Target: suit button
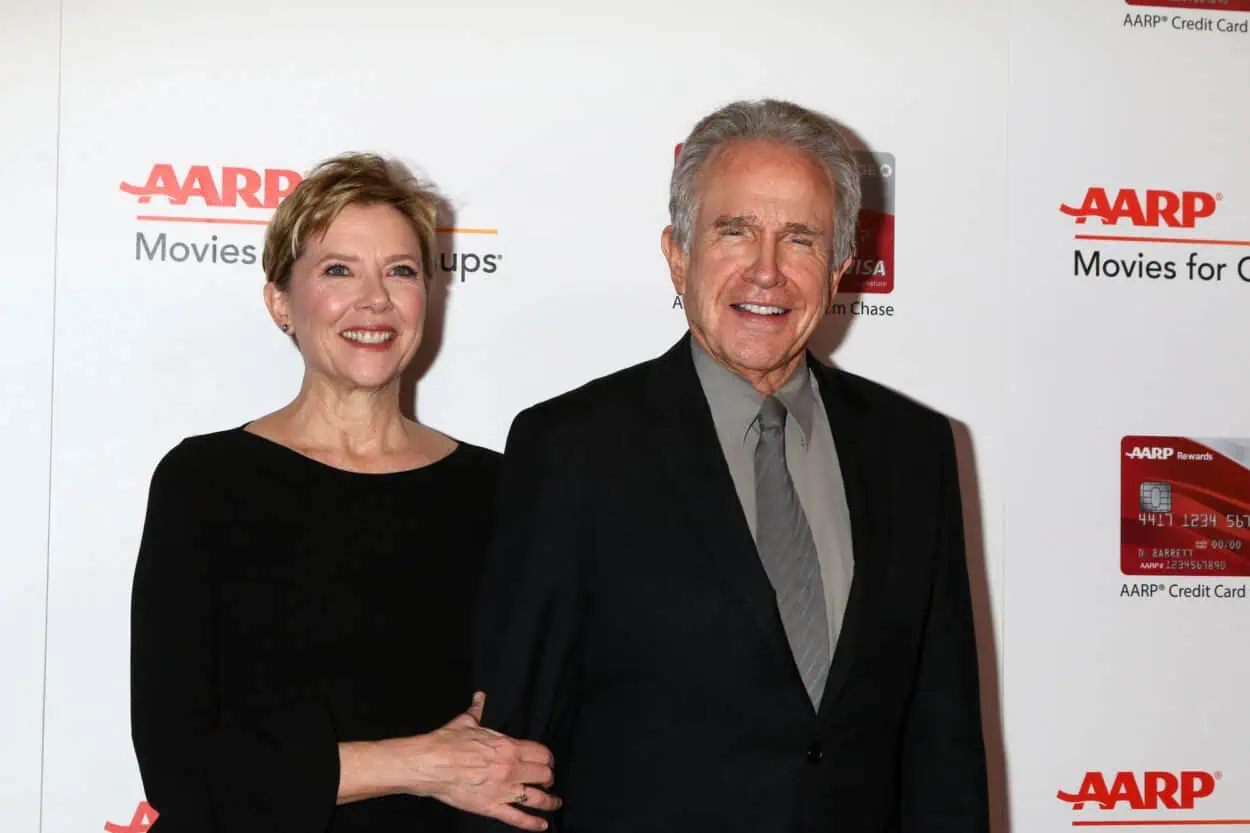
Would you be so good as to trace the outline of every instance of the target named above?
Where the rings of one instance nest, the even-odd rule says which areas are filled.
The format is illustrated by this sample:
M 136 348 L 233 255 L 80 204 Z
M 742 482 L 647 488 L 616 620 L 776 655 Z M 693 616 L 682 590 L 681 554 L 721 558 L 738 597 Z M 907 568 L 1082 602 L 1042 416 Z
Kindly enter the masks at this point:
M 823 751 L 820 744 L 814 744 L 807 749 L 807 758 L 808 762 L 814 764 L 820 761 L 823 756 Z

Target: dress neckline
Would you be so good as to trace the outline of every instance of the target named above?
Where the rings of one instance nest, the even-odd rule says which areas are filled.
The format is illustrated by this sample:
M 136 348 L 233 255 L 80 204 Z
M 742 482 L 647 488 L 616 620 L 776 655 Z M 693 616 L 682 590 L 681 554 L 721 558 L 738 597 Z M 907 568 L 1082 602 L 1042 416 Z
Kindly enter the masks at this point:
M 379 472 L 356 471 L 335 466 L 316 459 L 279 442 L 247 430 L 250 422 L 235 428 L 235 433 L 240 434 L 249 439 L 258 447 L 266 449 L 275 456 L 300 461 L 312 469 L 319 469 L 327 473 L 364 480 L 386 480 L 413 476 L 426 472 L 452 460 L 458 456 L 464 447 L 465 443 L 457 441 L 455 446 L 449 453 L 438 459 L 420 466 L 393 471 Z

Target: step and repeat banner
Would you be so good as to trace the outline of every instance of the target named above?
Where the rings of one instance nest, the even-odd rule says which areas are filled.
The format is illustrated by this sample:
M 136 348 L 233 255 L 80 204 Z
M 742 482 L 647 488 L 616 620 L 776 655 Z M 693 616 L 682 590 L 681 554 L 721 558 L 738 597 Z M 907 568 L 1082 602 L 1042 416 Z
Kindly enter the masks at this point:
M 1056 831 L 1076 827 L 1245 829 L 1250 823 L 1250 762 L 1245 697 L 1250 675 L 1233 641 L 1250 623 L 1250 401 L 1241 370 L 1250 345 L 1250 166 L 1245 153 L 1250 117 L 1240 86 L 1250 75 L 1250 3 L 1234 0 L 1053 0 L 1013 5 L 1009 162 L 1011 350 L 1008 402 L 1005 677 L 1012 814 L 1016 830 Z
M 62 10 L 55 370 L 42 820 L 43 831 L 140 830 L 150 822 L 128 737 L 128 592 L 152 468 L 184 436 L 241 424 L 290 400 L 299 385 L 302 363 L 261 305 L 263 225 L 278 202 L 316 161 L 348 149 L 393 153 L 437 182 L 452 202 L 429 369 L 416 392 L 421 419 L 468 441 L 501 448 L 513 415 L 535 402 L 666 350 L 686 329 L 660 250 L 675 147 L 702 115 L 736 98 L 780 95 L 827 112 L 849 127 L 862 151 L 866 198 L 861 257 L 820 341 L 823 353 L 960 419 L 993 738 L 1001 748 L 991 587 L 1000 581 L 999 507 L 974 495 L 1001 493 L 1002 431 L 997 383 L 1004 375 L 1002 342 L 1004 302 L 1005 220 L 984 208 L 1001 200 L 1004 185 L 1005 17 L 994 3 L 963 1 L 947 7 L 807 4 L 792 14 L 761 17 L 754 3 L 515 4 L 499 1 L 399 5 L 378 0 L 354 3 L 346 20 L 340 3 L 224 2 L 195 8 L 135 0 L 109 5 L 65 0 Z
M 1238 694 L 1250 678 L 1225 644 L 1250 618 L 1250 439 L 1250 396 L 1240 391 L 1238 359 L 1250 345 L 1250 169 L 1240 151 L 1250 127 L 1237 79 L 1250 77 L 1250 3 L 1116 0 L 801 2 L 776 14 L 744 0 L 599 4 L 489 0 L 409 4 L 223 0 L 212 4 L 24 0 L 4 10 L 1 102 L 23 119 L 0 128 L 10 189 L 0 210 L 15 269 L 4 338 L 3 496 L 13 549 L 0 563 L 0 656 L 13 671 L 0 699 L 8 738 L 0 758 L 0 826 L 13 831 L 144 833 L 156 814 L 145 802 L 129 739 L 128 598 L 150 477 L 159 458 L 185 436 L 236 426 L 291 400 L 303 365 L 263 308 L 260 257 L 265 222 L 312 164 L 348 149 L 394 154 L 436 182 L 451 202 L 415 406 L 420 419 L 464 440 L 501 449 L 512 416 L 528 405 L 663 351 L 686 329 L 660 250 L 674 149 L 701 116 L 730 100 L 773 95 L 824 111 L 845 124 L 859 146 L 865 194 L 857 261 L 816 343 L 821 356 L 952 415 L 959 447 L 996 830 L 1030 833 L 1093 825 L 1250 823 L 1250 757 L 1244 755 Z

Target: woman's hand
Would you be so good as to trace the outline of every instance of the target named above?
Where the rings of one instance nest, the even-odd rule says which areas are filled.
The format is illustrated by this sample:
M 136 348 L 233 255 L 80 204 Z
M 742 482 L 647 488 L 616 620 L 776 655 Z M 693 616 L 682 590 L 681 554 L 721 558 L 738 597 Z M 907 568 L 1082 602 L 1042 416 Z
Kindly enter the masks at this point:
M 518 807 L 548 811 L 559 808 L 562 801 L 544 790 L 554 784 L 553 756 L 545 746 L 531 741 L 515 740 L 480 725 L 486 696 L 479 692 L 474 695 L 469 709 L 436 731 L 413 739 L 414 746 L 408 759 L 412 772 L 412 790 L 415 794 L 434 798 L 460 810 L 494 818 L 524 830 L 543 831 L 549 826 L 544 819 L 522 811 Z

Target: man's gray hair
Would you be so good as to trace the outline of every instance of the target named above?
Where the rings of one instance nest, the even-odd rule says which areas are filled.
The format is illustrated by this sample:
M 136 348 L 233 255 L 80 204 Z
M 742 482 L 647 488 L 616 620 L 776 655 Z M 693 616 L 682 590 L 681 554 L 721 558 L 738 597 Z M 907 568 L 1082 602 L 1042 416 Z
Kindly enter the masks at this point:
M 767 99 L 734 102 L 703 118 L 693 129 L 683 144 L 671 176 L 669 209 L 674 241 L 688 254 L 699 198 L 696 187 L 700 171 L 721 146 L 733 140 L 768 140 L 791 146 L 814 156 L 827 171 L 835 196 L 835 223 L 831 269 L 837 269 L 853 251 L 856 224 L 862 199 L 859 170 L 853 153 L 841 128 L 829 117 L 786 101 Z

